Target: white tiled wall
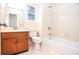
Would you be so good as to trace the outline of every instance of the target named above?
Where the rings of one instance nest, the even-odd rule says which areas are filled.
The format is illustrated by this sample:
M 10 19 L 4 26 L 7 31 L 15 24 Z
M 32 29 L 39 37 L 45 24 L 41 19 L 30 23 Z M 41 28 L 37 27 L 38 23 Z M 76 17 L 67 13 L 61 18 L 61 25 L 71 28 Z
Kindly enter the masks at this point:
M 79 8 L 78 9 L 79 5 L 79 4 L 77 4 L 69 3 L 71 4 L 65 3 L 66 4 L 62 3 L 64 4 L 60 3 L 62 4 L 55 3 L 53 4 L 45 4 L 43 10 L 43 35 L 46 36 L 48 35 L 49 31 L 48 32 L 47 28 L 49 25 L 52 29 L 51 28 L 51 32 L 53 35 L 54 36 L 60 37 L 72 40 L 77 41 L 79 41 L 79 25 L 78 27 L 79 23 L 79 10 L 78 12 Z M 50 5 L 53 7 L 49 8 L 46 6 L 48 6 Z

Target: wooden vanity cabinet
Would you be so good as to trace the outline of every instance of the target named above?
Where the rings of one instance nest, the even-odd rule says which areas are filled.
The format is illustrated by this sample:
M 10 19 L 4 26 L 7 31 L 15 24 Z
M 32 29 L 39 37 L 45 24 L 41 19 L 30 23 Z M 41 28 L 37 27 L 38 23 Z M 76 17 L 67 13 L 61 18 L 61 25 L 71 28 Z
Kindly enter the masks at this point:
M 28 51 L 28 43 L 29 33 L 27 32 L 2 32 L 1 35 L 1 54 L 3 55 L 7 55 L 14 54 L 25 51 Z

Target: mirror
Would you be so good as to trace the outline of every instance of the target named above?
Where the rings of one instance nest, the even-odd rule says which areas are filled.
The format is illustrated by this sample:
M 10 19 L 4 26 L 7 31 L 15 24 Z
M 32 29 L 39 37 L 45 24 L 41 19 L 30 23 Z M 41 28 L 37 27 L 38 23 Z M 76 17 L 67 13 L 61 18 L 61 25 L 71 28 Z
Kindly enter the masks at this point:
M 9 14 L 9 27 L 12 27 L 13 29 L 17 29 L 17 15 L 15 14 Z

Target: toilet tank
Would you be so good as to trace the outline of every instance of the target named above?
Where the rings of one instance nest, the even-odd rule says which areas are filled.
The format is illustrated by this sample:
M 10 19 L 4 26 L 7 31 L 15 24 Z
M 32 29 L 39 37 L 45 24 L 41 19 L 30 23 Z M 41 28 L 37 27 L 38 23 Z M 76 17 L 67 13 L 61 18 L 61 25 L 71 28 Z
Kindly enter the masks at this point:
M 37 36 L 37 32 L 35 31 L 30 31 L 29 33 L 30 37 L 36 37 Z

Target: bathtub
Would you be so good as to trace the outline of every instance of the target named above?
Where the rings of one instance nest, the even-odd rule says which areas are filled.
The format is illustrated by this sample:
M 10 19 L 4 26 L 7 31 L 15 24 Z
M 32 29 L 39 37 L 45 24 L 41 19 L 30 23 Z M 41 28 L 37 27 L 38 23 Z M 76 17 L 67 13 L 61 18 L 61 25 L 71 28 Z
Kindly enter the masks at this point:
M 50 37 L 45 37 L 44 39 L 43 37 L 42 48 L 44 48 L 45 51 L 46 49 L 46 53 L 49 54 L 63 55 L 79 55 L 79 42 L 75 42 L 73 41 L 60 38 L 56 37 L 52 37 L 48 38 Z

